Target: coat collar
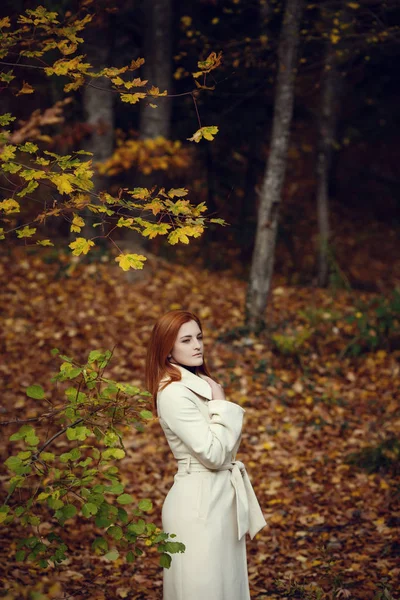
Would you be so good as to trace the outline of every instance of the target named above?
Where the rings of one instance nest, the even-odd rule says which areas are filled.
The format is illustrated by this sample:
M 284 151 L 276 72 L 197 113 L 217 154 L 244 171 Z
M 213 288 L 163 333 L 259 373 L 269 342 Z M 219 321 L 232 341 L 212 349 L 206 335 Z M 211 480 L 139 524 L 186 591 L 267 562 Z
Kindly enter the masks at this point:
M 192 391 L 208 400 L 212 400 L 212 391 L 210 386 L 207 381 L 206 381 L 199 376 L 194 374 L 180 365 L 175 364 L 173 365 L 181 374 L 181 378 L 180 383 L 181 383 Z

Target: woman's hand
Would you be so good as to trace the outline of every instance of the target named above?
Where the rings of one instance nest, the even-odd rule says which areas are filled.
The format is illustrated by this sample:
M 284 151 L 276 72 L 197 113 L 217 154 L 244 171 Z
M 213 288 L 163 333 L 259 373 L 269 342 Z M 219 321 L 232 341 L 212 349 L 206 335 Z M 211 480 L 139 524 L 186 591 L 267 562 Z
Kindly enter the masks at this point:
M 203 374 L 201 376 L 204 380 L 208 382 L 212 390 L 212 399 L 215 400 L 226 400 L 225 394 L 223 389 L 222 386 L 215 381 L 209 377 Z

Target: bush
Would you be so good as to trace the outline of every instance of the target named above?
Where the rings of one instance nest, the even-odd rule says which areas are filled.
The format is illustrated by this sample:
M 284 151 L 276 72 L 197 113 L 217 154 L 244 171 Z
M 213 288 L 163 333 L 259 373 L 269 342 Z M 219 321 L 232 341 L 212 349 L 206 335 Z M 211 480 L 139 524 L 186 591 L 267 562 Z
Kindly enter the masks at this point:
M 123 556 L 130 563 L 143 554 L 140 545 L 155 546 L 160 553 L 160 565 L 169 568 L 172 554 L 186 550 L 183 544 L 172 540 L 175 536 L 163 532 L 153 523 L 148 521 L 144 513 L 152 512 L 152 502 L 148 499 L 137 500 L 124 490 L 117 462 L 125 457 L 123 438 L 128 425 L 142 431 L 145 422 L 154 417 L 147 406 L 150 394 L 128 383 L 121 383 L 105 377 L 104 372 L 112 356 L 111 351 L 91 350 L 85 364 L 78 363 L 55 349 L 51 352 L 62 360 L 58 373 L 51 379 L 51 383 L 64 384 L 64 401 L 56 403 L 56 393 L 51 398 L 40 385 L 32 385 L 25 390 L 29 397 L 39 402 L 46 402 L 46 411 L 42 415 L 16 422 L 23 425 L 8 439 L 18 445 L 18 451 L 6 459 L 5 464 L 11 474 L 9 481 L 8 494 L 0 510 L 0 522 L 4 526 L 14 526 L 18 524 L 36 532 L 18 540 L 15 557 L 16 561 L 32 561 L 45 569 L 50 563 L 60 563 L 67 558 L 68 546 L 62 535 L 65 522 L 79 517 L 94 523 L 101 533 L 92 543 L 92 550 L 111 561 Z M 47 535 L 38 535 L 42 518 L 55 524 Z M 46 423 L 46 439 L 40 439 L 41 431 L 31 423 Z M 64 442 L 62 449 L 56 442 L 62 438 Z M 128 513 L 127 507 L 134 504 L 135 508 Z M 69 441 L 69 446 L 65 447 L 65 439 Z

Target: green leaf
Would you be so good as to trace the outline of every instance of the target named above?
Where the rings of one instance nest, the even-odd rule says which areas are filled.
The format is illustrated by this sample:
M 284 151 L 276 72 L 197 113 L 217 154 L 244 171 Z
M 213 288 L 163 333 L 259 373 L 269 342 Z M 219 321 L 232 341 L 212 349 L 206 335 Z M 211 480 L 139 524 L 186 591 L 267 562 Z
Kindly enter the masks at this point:
M 26 435 L 25 438 L 26 443 L 31 446 L 35 446 L 39 443 L 39 439 L 36 435 L 34 429 L 33 431 Z
M 75 506 L 71 504 L 67 504 L 61 509 L 64 517 L 65 519 L 72 518 L 77 514 L 77 510 Z
M 51 461 L 55 460 L 55 456 L 53 453 L 49 452 L 42 452 L 40 455 L 41 460 L 45 461 Z
M 39 502 L 46 499 L 51 495 L 50 493 L 42 492 L 37 496 L 36 500 Z
M 17 562 L 21 562 L 24 560 L 26 553 L 26 551 L 24 550 L 18 550 L 15 554 L 15 559 Z
M 4 522 L 6 519 L 8 515 L 9 510 L 10 510 L 9 506 L 3 506 L 1 507 L 0 508 L 0 523 Z
M 88 358 L 88 363 L 92 363 L 96 361 L 104 356 L 102 351 L 98 350 L 94 350 L 90 352 Z
M 104 437 L 104 444 L 107 446 L 112 446 L 119 443 L 119 439 L 118 435 L 114 432 L 112 431 L 108 431 Z
M 147 410 L 142 410 L 140 413 L 140 417 L 145 420 L 150 420 L 154 418 L 152 412 Z
M 167 542 L 163 545 L 165 546 L 165 551 L 172 554 L 177 553 L 181 553 L 185 551 L 185 546 L 183 543 L 177 542 Z
M 126 556 L 126 561 L 129 563 L 133 563 L 135 559 L 135 556 L 133 552 L 129 550 Z
M 32 453 L 31 451 L 23 451 L 18 453 L 18 458 L 22 458 L 20 459 L 25 460 L 29 458 L 31 458 L 30 457 Z
M 108 544 L 107 540 L 103 537 L 96 537 L 92 544 L 92 548 L 95 550 L 97 549 L 102 550 L 106 552 L 108 549 Z
M 125 452 L 123 449 L 119 448 L 107 448 L 102 454 L 102 458 L 105 460 L 109 460 L 110 458 L 114 458 L 118 460 L 124 458 L 125 456 Z
M 90 518 L 90 517 L 98 512 L 98 506 L 95 504 L 91 502 L 86 502 L 82 507 L 82 513 L 85 517 Z
M 162 553 L 160 556 L 160 558 L 159 563 L 161 567 L 169 569 L 172 561 L 170 554 Z
M 17 469 L 23 465 L 22 459 L 19 458 L 15 456 L 11 456 L 4 463 L 10 471 L 16 472 Z
M 134 498 L 129 494 L 125 493 L 117 497 L 117 499 L 116 499 L 118 503 L 124 505 L 129 504 L 134 502 Z
M 136 535 L 141 535 L 144 533 L 146 525 L 144 520 L 143 519 L 139 519 L 136 523 L 132 523 L 128 525 L 127 530 L 131 533 L 135 534 Z
M 105 553 L 104 558 L 110 561 L 114 561 L 118 559 L 119 555 L 119 554 L 118 550 L 114 549 L 115 550 L 112 550 L 106 554 Z
M 72 428 L 68 428 L 66 434 L 68 439 L 71 440 L 75 440 L 84 441 L 88 436 L 92 435 L 92 433 L 90 429 L 89 429 L 85 426 L 76 426 Z
M 17 432 L 11 435 L 9 439 L 10 441 L 14 441 L 22 439 L 24 439 L 29 433 L 34 432 L 34 428 L 30 425 L 23 425 Z
M 128 522 L 128 514 L 126 510 L 120 507 L 118 510 L 117 516 L 118 520 L 125 524 Z
M 139 503 L 138 505 L 139 509 L 145 512 L 148 512 L 152 510 L 153 506 L 151 500 L 147 499 L 142 499 Z
M 63 507 L 64 506 L 64 502 L 58 498 L 55 498 L 52 496 L 48 498 L 47 502 L 49 507 L 53 509 L 53 510 L 57 510 Z
M 121 527 L 119 526 L 112 526 L 107 529 L 107 533 L 116 540 L 120 540 L 123 536 L 123 531 Z

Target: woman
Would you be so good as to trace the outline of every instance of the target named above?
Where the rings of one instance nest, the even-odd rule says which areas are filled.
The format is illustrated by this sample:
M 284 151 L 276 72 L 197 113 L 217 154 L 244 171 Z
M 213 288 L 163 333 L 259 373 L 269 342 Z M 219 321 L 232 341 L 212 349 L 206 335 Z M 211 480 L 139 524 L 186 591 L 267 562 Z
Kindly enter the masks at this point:
M 146 383 L 153 396 L 161 425 L 178 466 L 173 485 L 165 500 L 162 511 L 163 529 L 185 544 L 186 549 L 183 554 L 174 555 L 170 569 L 164 569 L 164 600 L 250 600 L 247 570 L 245 533 L 249 532 L 252 538 L 266 523 L 243 464 L 234 459 L 240 442 L 244 409 L 226 400 L 222 387 L 211 378 L 203 356 L 203 340 L 201 323 L 196 315 L 186 311 L 170 311 L 159 319 L 153 329 L 148 349 L 146 365 Z

